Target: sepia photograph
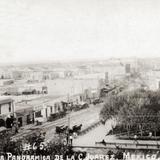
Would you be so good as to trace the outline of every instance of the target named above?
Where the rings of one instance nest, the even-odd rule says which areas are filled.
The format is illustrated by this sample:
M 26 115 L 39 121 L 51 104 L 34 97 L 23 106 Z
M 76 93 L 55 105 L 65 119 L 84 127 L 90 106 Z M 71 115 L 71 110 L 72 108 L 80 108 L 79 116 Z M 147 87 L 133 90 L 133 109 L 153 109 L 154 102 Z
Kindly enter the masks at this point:
M 160 1 L 156 0 L 0 0 L 0 160 L 160 160 L 160 43 Z

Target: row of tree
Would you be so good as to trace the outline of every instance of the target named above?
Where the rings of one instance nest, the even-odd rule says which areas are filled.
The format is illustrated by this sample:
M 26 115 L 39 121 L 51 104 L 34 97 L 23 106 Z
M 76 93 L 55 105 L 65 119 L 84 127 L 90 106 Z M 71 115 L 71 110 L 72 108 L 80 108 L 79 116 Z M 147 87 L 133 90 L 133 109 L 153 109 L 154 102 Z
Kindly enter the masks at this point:
M 66 135 L 65 134 L 55 135 L 54 136 L 52 141 L 48 142 L 45 141 L 45 132 L 37 131 L 37 132 L 27 136 L 20 139 L 14 140 L 15 141 L 12 140 L 10 135 L 9 134 L 5 134 L 3 137 L 3 139 L 0 139 L 0 153 L 6 156 L 6 153 L 11 153 L 14 155 L 29 155 L 46 156 L 50 156 L 51 160 L 52 160 L 56 159 L 55 155 L 59 155 L 60 156 L 62 155 L 64 160 L 73 156 L 77 156 L 81 153 L 83 156 L 84 159 L 86 155 L 86 152 L 82 152 L 78 151 L 77 152 L 73 151 L 72 146 L 65 143 L 64 144 L 64 139 L 66 139 Z
M 105 121 L 112 118 L 116 118 L 117 124 L 118 125 L 122 128 L 127 131 L 128 135 L 132 132 L 134 133 L 139 131 L 141 136 L 143 136 L 146 132 L 150 132 L 154 133 L 155 136 L 160 134 L 160 91 L 156 91 L 134 90 L 136 91 L 129 91 L 119 95 L 115 95 L 108 98 L 102 110 L 101 109 L 100 117 Z

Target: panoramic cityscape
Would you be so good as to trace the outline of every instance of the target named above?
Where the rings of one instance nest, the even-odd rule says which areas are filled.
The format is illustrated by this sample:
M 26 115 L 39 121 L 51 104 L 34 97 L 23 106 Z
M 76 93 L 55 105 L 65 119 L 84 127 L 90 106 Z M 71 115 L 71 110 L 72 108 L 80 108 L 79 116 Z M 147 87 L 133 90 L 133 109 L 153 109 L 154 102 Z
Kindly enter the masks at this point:
M 1 152 L 10 152 L 14 154 L 22 153 L 25 154 L 34 153 L 33 147 L 38 147 L 39 141 L 43 143 L 47 150 L 48 145 L 52 145 L 52 154 L 67 154 L 70 147 L 76 153 L 78 152 L 94 154 L 114 154 L 120 159 L 124 158 L 124 153 L 128 152 L 132 155 L 154 154 L 159 151 L 160 143 L 160 138 L 159 117 L 159 110 L 160 70 L 159 59 L 121 58 L 112 58 L 104 60 L 93 60 L 81 62 L 50 63 L 44 64 L 5 65 L 1 68 L 0 77 L 1 90 L 0 107 L 0 123 L 1 145 Z M 44 150 L 37 153 L 44 154 Z M 25 144 L 31 144 L 28 146 Z
M 64 0 L 0 0 L 0 160 L 160 160 L 160 49 L 159 44 L 160 38 L 160 1 L 154 0 Z

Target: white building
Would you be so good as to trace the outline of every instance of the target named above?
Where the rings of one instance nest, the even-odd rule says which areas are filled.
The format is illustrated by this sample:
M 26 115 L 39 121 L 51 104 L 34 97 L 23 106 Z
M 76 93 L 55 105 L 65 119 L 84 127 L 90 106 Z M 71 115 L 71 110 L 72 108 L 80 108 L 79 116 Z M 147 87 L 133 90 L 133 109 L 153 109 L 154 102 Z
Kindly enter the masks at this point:
M 0 128 L 2 126 L 6 126 L 6 122 L 7 118 L 11 118 L 9 117 L 14 116 L 15 109 L 14 102 L 12 99 L 9 98 L 5 99 L 7 98 L 3 99 L 0 99 Z

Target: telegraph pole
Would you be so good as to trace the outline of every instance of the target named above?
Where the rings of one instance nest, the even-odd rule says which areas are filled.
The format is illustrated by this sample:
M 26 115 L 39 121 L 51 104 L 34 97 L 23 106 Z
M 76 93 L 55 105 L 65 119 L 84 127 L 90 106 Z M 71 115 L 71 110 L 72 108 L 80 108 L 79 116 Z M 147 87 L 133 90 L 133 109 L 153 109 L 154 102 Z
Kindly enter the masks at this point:
M 67 123 L 68 129 L 67 127 L 66 133 L 67 145 L 69 145 L 69 140 L 70 134 L 69 136 L 70 122 L 70 110 L 69 112 L 70 106 L 70 96 L 68 92 L 67 97 L 67 102 L 68 100 L 67 109 L 67 115 L 68 113 L 67 119 L 68 125 Z
M 70 94 L 68 92 L 68 111 L 67 109 L 68 115 L 68 130 L 70 127 Z

